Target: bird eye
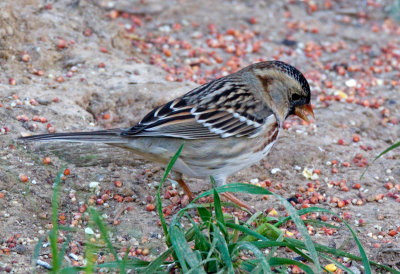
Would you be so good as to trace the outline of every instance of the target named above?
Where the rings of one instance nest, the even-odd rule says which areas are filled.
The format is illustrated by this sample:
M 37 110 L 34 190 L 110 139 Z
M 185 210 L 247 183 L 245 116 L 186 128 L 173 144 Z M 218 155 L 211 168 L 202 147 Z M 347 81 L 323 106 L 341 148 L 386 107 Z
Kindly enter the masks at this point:
M 301 96 L 298 94 L 294 93 L 293 95 L 292 93 L 292 101 L 296 101 L 301 99 Z

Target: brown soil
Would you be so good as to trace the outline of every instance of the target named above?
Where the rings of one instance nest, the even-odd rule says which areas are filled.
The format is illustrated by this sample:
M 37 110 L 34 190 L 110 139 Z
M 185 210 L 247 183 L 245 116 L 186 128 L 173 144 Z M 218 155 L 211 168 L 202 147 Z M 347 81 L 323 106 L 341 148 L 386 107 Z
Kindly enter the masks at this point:
M 39 238 L 45 235 L 51 226 L 51 208 L 52 186 L 57 173 L 65 166 L 72 170 L 62 185 L 60 211 L 65 217 L 65 224 L 70 225 L 82 205 L 107 193 L 133 198 L 124 204 L 112 199 L 95 207 L 105 214 L 105 220 L 110 223 L 116 246 L 130 246 L 150 249 L 150 259 L 165 249 L 159 238 L 163 235 L 155 211 L 147 211 L 146 207 L 153 199 L 164 168 L 142 160 L 124 150 L 96 145 L 52 144 L 27 145 L 15 142 L 20 135 L 46 133 L 49 126 L 58 132 L 132 126 L 151 109 L 198 86 L 200 79 L 209 80 L 217 76 L 233 54 L 219 48 L 215 50 L 224 62 L 200 63 L 198 77 L 187 81 L 180 73 L 175 74 L 154 62 L 153 54 L 159 54 L 169 67 L 179 66 L 189 59 L 191 70 L 196 65 L 193 57 L 174 49 L 171 58 L 164 57 L 161 45 L 156 43 L 144 53 L 136 44 L 149 33 L 188 42 L 195 48 L 212 51 L 205 42 L 210 34 L 208 25 L 213 23 L 222 35 L 230 29 L 256 34 L 251 41 L 262 41 L 260 50 L 238 57 L 238 67 L 243 67 L 261 58 L 270 59 L 277 57 L 294 65 L 305 73 L 311 84 L 316 120 L 312 125 L 300 125 L 298 120 L 293 118 L 268 157 L 259 164 L 237 173 L 230 181 L 255 183 L 269 180 L 273 190 L 289 198 L 300 192 L 304 200 L 312 197 L 308 183 L 312 182 L 316 193 L 323 196 L 315 206 L 327 208 L 346 218 L 355 229 L 370 258 L 400 268 L 399 233 L 393 237 L 388 232 L 400 228 L 400 202 L 387 193 L 397 194 L 400 189 L 387 190 L 387 183 L 400 186 L 400 155 L 397 149 L 374 163 L 361 181 L 360 176 L 364 168 L 353 161 L 358 153 L 370 163 L 376 155 L 399 138 L 400 101 L 398 81 L 400 66 L 400 29 L 395 18 L 400 13 L 394 9 L 396 1 L 380 1 L 374 6 L 372 1 L 317 1 L 318 10 L 313 12 L 312 6 L 299 1 L 222 1 L 217 4 L 212 0 L 192 1 L 55 1 L 27 0 L 17 1 L 5 0 L 0 3 L 0 127 L 2 134 L 0 148 L 0 269 L 23 274 L 33 265 L 33 250 Z M 357 248 L 345 227 L 328 237 L 318 228 L 313 240 L 357 254 Z M 81 264 L 84 236 L 83 228 L 87 227 L 87 217 L 84 213 L 67 254 L 76 253 Z M 282 217 L 284 210 L 271 198 L 264 200 L 257 196 L 241 197 L 260 211 L 274 207 Z M 122 16 L 112 19 L 115 9 L 140 19 L 143 25 L 137 26 L 134 37 L 126 30 L 132 22 Z M 189 184 L 197 194 L 210 188 L 210 183 L 189 179 Z M 318 183 L 305 178 L 301 173 L 305 169 L 320 169 Z M 118 225 L 112 225 L 116 213 L 127 206 L 131 209 L 120 216 Z M 342 92 L 362 101 L 358 104 L 341 99 Z M 41 249 L 40 259 L 49 262 L 49 247 Z M 351 79 L 366 87 L 367 94 L 359 86 L 352 87 Z M 29 182 L 20 182 L 20 174 L 28 175 Z M 34 116 L 45 117 L 47 122 L 33 121 Z M 99 182 L 98 190 L 90 188 L 90 182 Z M 43 157 L 51 157 L 50 165 L 43 164 Z M 340 208 L 336 199 L 350 203 Z M 340 180 L 346 180 L 347 191 L 339 184 Z M 337 100 L 323 100 L 328 96 L 339 96 Z M 183 27 L 178 31 L 173 29 L 175 22 Z M 310 41 L 318 46 L 309 52 Z M 359 142 L 352 141 L 355 133 L 361 138 Z M 179 81 L 166 81 L 171 74 Z M 123 183 L 122 187 L 114 186 L 116 179 Z M 60 40 L 65 41 L 66 47 L 58 47 Z M 351 188 L 356 183 L 361 183 L 361 189 Z M 272 168 L 280 168 L 279 172 L 271 174 Z M 339 139 L 344 139 L 345 145 L 338 145 Z M 359 226 L 359 219 L 365 220 L 365 225 Z M 163 199 L 165 205 L 174 202 Z M 349 167 L 342 166 L 344 162 L 350 163 Z M 30 120 L 23 122 L 25 114 Z M 321 57 L 316 53 L 322 48 Z M 358 66 L 359 70 L 349 69 Z

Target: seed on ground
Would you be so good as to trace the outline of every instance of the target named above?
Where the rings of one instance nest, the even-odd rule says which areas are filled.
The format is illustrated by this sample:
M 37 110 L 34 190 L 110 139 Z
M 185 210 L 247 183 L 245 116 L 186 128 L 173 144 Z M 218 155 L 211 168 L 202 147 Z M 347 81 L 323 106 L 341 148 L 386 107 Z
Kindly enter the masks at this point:
M 50 157 L 44 157 L 43 160 L 43 164 L 47 165 L 51 163 L 51 161 Z
M 154 211 L 155 207 L 154 204 L 149 204 L 146 206 L 146 210 L 149 211 Z
M 25 183 L 26 182 L 28 181 L 28 176 L 24 174 L 20 174 L 19 177 L 20 181 Z

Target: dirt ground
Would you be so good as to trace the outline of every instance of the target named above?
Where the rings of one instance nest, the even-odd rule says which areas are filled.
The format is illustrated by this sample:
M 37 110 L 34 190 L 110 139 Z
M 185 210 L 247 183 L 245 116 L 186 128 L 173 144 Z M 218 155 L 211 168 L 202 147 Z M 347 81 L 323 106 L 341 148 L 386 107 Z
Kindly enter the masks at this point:
M 76 266 L 83 263 L 84 228 L 88 226 L 85 206 L 92 204 L 103 213 L 112 230 L 115 245 L 120 248 L 132 246 L 134 251 L 148 249 L 150 254 L 141 258 L 153 258 L 165 248 L 159 239 L 163 237 L 156 212 L 150 209 L 164 168 L 140 159 L 126 151 L 99 145 L 53 144 L 22 144 L 15 141 L 20 136 L 50 132 L 81 131 L 134 125 L 151 109 L 208 81 L 260 60 L 279 59 L 294 65 L 304 73 L 310 84 L 316 120 L 310 125 L 301 124 L 297 118 L 288 119 L 283 133 L 268 157 L 260 163 L 234 175 L 229 182 L 248 182 L 265 186 L 287 198 L 297 196 L 299 208 L 314 205 L 330 209 L 346 219 L 355 229 L 370 258 L 400 269 L 400 152 L 395 150 L 374 163 L 361 180 L 361 173 L 377 154 L 398 140 L 400 133 L 400 21 L 399 1 L 352 1 L 348 0 L 302 1 L 210 1 L 158 1 L 154 0 L 86 1 L 2 0 L 0 6 L 0 272 L 27 273 L 33 266 L 33 250 L 40 237 L 44 236 L 51 227 L 51 208 L 52 186 L 57 173 L 64 168 L 71 170 L 62 185 L 59 223 L 78 228 L 67 251 L 66 259 Z M 311 227 L 314 241 L 357 253 L 357 248 L 346 229 L 327 231 Z M 181 189 L 177 186 L 178 195 L 170 198 L 166 192 L 174 194 L 175 185 L 168 182 L 163 191 L 163 202 L 173 213 L 186 203 Z M 260 212 L 275 208 L 280 216 L 286 214 L 276 201 L 255 196 L 242 196 Z M 211 188 L 208 182 L 187 179 L 196 194 Z M 42 261 L 50 262 L 48 245 L 44 244 L 39 256 Z M 303 175 L 305 168 L 315 175 L 311 179 Z M 353 271 L 362 271 L 361 266 L 353 262 Z

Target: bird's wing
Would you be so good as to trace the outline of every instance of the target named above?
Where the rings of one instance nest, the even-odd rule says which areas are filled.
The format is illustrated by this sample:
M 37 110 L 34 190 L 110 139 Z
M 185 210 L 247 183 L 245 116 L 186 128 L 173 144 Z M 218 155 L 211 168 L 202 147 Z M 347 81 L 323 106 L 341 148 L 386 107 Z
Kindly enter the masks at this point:
M 155 109 L 145 116 L 142 121 L 135 126 L 122 132 L 121 135 L 125 137 L 151 136 L 154 137 L 172 137 L 186 139 L 219 138 L 250 136 L 255 135 L 267 121 L 272 124 L 276 123 L 275 116 L 272 111 L 260 101 L 256 99 L 246 86 L 235 81 L 226 81 L 222 78 L 193 90 L 187 94 Z

